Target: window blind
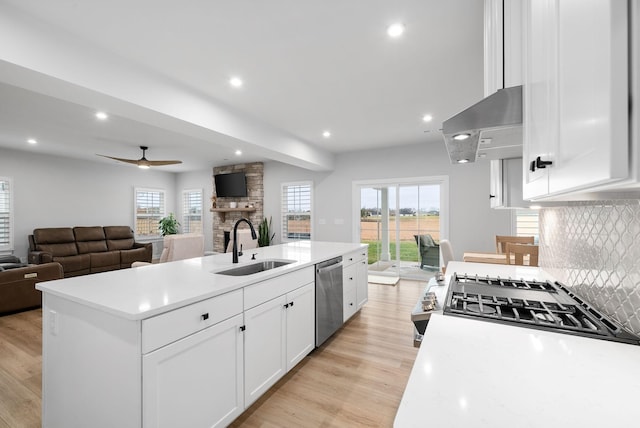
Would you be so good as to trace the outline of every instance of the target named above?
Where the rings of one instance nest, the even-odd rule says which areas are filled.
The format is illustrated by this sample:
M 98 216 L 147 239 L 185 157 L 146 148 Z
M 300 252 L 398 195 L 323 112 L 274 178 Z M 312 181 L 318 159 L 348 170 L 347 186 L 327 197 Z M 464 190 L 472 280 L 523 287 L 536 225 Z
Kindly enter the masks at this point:
M 516 236 L 534 236 L 536 242 L 538 242 L 539 232 L 539 210 L 516 210 Z
M 12 204 L 12 184 L 10 178 L 0 178 L 0 251 L 8 251 L 13 250 L 13 243 Z
M 182 224 L 181 224 L 183 233 L 203 233 L 203 192 L 201 188 L 196 190 L 184 190 L 183 193 L 182 216 Z
M 135 214 L 136 236 L 160 236 L 159 227 L 159 220 L 165 216 L 165 192 L 162 190 L 144 189 L 138 188 L 135 191 L 135 202 L 136 210 Z
M 306 182 L 302 183 L 291 183 L 282 185 L 282 210 L 281 214 L 282 222 L 282 237 L 283 241 L 296 240 L 310 240 L 312 235 L 312 183 Z

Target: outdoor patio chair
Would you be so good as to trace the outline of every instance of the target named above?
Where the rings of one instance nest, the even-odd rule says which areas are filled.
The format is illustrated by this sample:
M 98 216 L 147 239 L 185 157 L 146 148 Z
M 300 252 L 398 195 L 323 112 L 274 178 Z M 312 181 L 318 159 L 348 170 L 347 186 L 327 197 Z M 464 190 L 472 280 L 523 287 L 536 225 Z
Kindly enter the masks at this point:
M 420 258 L 420 267 L 422 270 L 425 266 L 429 268 L 439 269 L 440 255 L 439 245 L 435 243 L 435 242 L 430 234 L 425 234 L 423 235 L 414 235 L 414 237 L 418 246 Z

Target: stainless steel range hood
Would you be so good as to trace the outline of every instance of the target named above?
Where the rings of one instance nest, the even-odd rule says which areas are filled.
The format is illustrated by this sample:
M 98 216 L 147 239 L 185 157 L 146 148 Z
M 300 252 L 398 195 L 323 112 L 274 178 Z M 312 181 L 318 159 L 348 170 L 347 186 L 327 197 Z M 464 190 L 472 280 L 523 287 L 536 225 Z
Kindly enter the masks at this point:
M 475 162 L 479 156 L 488 159 L 496 159 L 516 157 L 522 157 L 522 85 L 501 89 L 444 122 L 442 131 L 451 162 L 458 163 Z

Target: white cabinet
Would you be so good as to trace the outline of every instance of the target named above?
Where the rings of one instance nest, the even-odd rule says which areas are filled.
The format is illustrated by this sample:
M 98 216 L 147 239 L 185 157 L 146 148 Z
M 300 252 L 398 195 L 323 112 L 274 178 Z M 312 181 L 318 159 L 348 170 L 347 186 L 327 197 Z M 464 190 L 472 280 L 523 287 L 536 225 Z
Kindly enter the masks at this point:
M 358 304 L 357 299 L 357 263 L 351 263 L 351 264 L 343 266 L 343 318 L 345 322 L 357 311 Z
M 286 343 L 287 371 L 289 371 L 314 349 L 315 345 L 315 284 L 311 283 L 287 294 L 287 302 L 289 305 L 286 309 Z
M 520 208 L 527 207 L 531 204 L 525 204 L 522 197 L 522 158 L 513 158 L 509 159 L 490 160 L 490 204 L 491 208 Z
M 286 332 L 285 313 L 286 296 L 282 296 L 245 311 L 245 406 L 249 406 L 264 393 L 286 373 Z
M 484 21 L 484 74 L 485 78 L 484 85 L 484 93 L 485 97 L 494 93 L 499 89 L 515 86 L 522 84 L 522 0 L 485 0 Z
M 348 320 L 357 310 L 361 309 L 368 300 L 368 250 L 366 247 L 357 251 L 346 254 L 343 258 L 343 311 L 344 321 Z
M 243 411 L 243 338 L 240 330 L 243 318 L 243 290 L 236 290 L 142 320 L 131 320 L 45 292 L 43 302 L 44 325 L 58 324 L 55 330 L 43 330 L 43 426 L 50 427 L 175 427 L 226 426 Z
M 244 411 L 243 384 L 243 338 L 241 330 L 244 317 L 240 314 L 235 316 L 161 348 L 143 356 L 143 427 L 225 427 Z
M 357 306 L 359 310 L 367 303 L 368 299 L 368 254 L 366 249 L 360 252 L 361 256 L 357 263 L 357 280 L 356 284 L 357 296 Z
M 245 335 L 244 339 L 245 361 L 245 407 L 249 406 L 272 386 L 289 370 L 305 357 L 315 346 L 315 287 L 313 266 L 285 276 L 265 281 L 249 286 L 245 290 Z
M 142 321 L 142 369 L 143 427 L 211 427 L 226 426 L 244 411 L 243 383 L 243 339 L 241 329 L 243 322 L 243 303 L 242 289 L 165 313 Z
M 529 0 L 525 3 L 524 18 L 525 29 L 524 104 L 524 176 L 523 195 L 525 199 L 544 199 L 545 197 L 592 189 L 627 178 L 629 174 L 629 118 L 627 2 L 612 0 Z

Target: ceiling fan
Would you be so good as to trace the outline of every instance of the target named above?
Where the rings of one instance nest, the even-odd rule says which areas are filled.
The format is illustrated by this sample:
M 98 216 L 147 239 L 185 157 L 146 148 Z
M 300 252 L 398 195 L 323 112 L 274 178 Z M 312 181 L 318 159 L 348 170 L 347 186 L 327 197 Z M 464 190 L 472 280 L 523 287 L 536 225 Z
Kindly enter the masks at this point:
M 142 169 L 147 169 L 152 166 L 161 166 L 177 164 L 181 164 L 183 162 L 179 160 L 168 160 L 150 161 L 146 159 L 145 154 L 146 150 L 148 150 L 148 146 L 139 146 L 143 153 L 141 158 L 136 160 L 134 159 L 128 159 L 109 156 L 103 155 L 97 155 L 99 156 L 112 159 L 118 161 L 136 165 Z

